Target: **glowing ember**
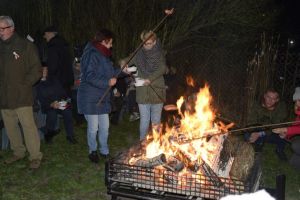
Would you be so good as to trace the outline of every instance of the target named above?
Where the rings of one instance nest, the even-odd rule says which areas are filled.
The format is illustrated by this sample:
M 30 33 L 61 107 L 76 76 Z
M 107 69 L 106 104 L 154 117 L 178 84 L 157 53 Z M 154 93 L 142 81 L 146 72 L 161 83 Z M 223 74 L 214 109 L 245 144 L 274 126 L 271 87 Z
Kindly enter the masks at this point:
M 186 79 L 187 84 L 190 86 L 195 87 L 195 83 L 193 78 L 191 76 L 187 76 Z

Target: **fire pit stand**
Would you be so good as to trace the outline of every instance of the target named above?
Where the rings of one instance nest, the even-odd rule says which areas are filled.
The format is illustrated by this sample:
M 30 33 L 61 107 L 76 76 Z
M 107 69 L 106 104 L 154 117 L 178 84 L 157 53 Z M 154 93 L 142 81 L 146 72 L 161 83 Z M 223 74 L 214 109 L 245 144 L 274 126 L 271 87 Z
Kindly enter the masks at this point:
M 133 199 L 152 200 L 158 200 L 162 199 L 167 200 L 207 200 L 218 199 L 229 194 L 238 194 L 254 192 L 259 189 L 261 176 L 262 174 L 259 155 L 255 158 L 255 162 L 246 181 L 232 179 L 219 177 L 209 177 L 205 175 L 197 174 L 190 176 L 179 176 L 177 172 L 156 169 L 152 167 L 144 167 L 126 164 L 118 162 L 118 156 L 107 161 L 105 167 L 105 183 L 107 187 L 107 193 L 111 195 L 113 200 L 117 199 L 119 197 L 124 197 Z M 219 179 L 223 182 L 217 187 L 211 180 L 216 179 L 215 178 Z M 275 195 L 282 198 L 276 198 L 279 200 L 284 200 L 284 194 L 283 195 L 275 191 Z M 283 190 L 279 188 L 284 193 L 284 188 Z

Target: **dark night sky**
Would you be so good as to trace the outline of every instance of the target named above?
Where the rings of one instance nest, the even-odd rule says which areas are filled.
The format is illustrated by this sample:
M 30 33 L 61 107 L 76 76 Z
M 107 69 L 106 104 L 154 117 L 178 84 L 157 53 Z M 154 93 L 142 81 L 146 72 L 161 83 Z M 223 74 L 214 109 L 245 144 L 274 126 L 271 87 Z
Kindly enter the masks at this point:
M 293 35 L 295 34 L 299 36 L 297 37 L 300 37 L 300 0 L 283 0 L 284 3 L 286 7 L 286 15 L 283 27 L 287 32 Z
M 281 25 L 280 30 L 283 41 L 287 41 L 287 39 L 292 40 L 295 42 L 290 46 L 291 50 L 295 51 L 296 52 L 300 52 L 300 0 L 278 0 L 284 6 L 285 10 L 285 12 L 282 17 Z

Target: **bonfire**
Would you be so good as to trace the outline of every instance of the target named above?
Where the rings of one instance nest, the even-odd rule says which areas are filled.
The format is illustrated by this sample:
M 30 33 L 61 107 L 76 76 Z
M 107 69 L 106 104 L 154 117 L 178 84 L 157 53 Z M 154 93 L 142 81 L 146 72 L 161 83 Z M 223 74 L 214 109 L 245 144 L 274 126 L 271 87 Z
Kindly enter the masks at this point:
M 163 129 L 157 127 L 153 127 L 152 131 L 143 142 L 144 146 L 144 152 L 140 154 L 135 154 L 129 159 L 128 163 L 132 165 L 147 166 L 147 167 L 152 166 L 164 167 L 183 174 L 187 172 L 200 173 L 208 173 L 207 171 L 203 170 L 203 166 L 209 169 L 209 173 L 217 174 L 218 176 L 229 177 L 229 172 L 233 159 L 228 162 L 226 167 L 220 168 L 219 160 L 224 141 L 227 136 L 228 128 L 232 127 L 233 123 L 226 126 L 222 123 L 216 123 L 214 110 L 212 107 L 212 97 L 209 91 L 209 87 L 207 85 L 203 88 L 201 88 L 197 94 L 194 103 L 188 102 L 182 96 L 177 102 L 177 108 L 180 119 L 180 126 L 167 127 L 165 132 L 160 131 Z M 184 111 L 181 107 L 185 107 Z

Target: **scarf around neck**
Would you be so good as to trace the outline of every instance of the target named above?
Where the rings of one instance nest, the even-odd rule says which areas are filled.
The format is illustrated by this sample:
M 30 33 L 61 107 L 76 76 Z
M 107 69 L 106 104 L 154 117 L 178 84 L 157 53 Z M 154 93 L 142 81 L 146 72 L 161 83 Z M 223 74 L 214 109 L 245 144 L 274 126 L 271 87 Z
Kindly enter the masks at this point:
M 112 52 L 111 50 L 107 48 L 99 42 L 95 41 L 92 42 L 92 43 L 95 48 L 102 54 L 106 57 L 110 57 L 112 56 Z
M 156 43 L 152 48 L 152 49 L 147 50 L 143 48 L 142 48 L 137 52 L 136 57 L 136 63 L 141 73 L 147 76 L 151 74 L 157 70 L 159 68 L 160 60 L 161 57 L 163 52 L 162 51 L 161 45 L 159 40 L 157 38 Z

